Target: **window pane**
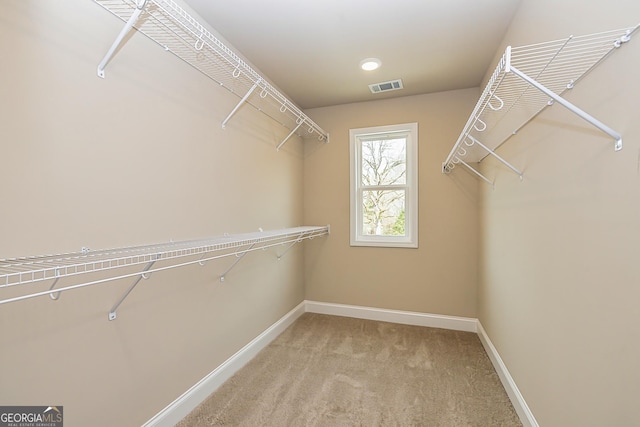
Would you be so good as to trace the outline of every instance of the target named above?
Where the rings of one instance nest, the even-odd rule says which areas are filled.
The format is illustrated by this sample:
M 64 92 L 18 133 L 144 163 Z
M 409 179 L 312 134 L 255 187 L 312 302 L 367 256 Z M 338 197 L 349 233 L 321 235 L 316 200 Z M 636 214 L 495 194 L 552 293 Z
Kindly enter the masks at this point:
M 362 197 L 363 207 L 363 219 L 362 223 L 363 227 L 362 234 L 367 235 L 398 236 L 405 236 L 405 190 L 399 190 L 392 191 L 378 190 L 369 191 L 365 190 Z
M 404 185 L 406 182 L 406 137 L 395 137 L 392 139 L 378 139 L 364 140 L 361 142 L 362 156 L 362 162 L 361 166 L 362 174 L 362 185 L 366 186 L 373 185 Z

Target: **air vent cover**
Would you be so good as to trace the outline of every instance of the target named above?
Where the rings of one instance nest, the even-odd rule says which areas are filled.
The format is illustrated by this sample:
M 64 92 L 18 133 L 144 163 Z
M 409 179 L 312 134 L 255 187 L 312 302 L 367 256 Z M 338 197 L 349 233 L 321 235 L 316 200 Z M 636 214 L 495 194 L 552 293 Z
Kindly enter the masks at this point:
M 390 81 L 372 84 L 368 85 L 372 93 L 379 93 L 383 92 L 396 90 L 403 89 L 403 84 L 401 79 Z

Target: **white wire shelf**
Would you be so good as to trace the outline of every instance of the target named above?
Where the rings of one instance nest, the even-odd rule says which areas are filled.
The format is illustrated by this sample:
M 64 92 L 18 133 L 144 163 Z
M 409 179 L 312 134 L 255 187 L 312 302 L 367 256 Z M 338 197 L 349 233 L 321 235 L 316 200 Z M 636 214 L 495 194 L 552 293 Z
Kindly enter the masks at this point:
M 294 133 L 303 138 L 316 137 L 322 141 L 329 142 L 329 135 L 286 97 L 194 18 L 172 0 L 93 0 L 98 4 L 125 22 L 125 26 L 98 67 L 98 75 L 103 78 L 105 68 L 131 29 L 134 28 L 220 85 L 241 98 L 239 103 L 222 123 L 223 128 L 237 110 L 246 102 L 292 131 L 278 146 L 278 150 Z
M 194 264 L 204 265 L 207 261 L 232 256 L 238 259 L 219 278 L 224 282 L 224 277 L 246 253 L 271 247 L 287 245 L 277 258 L 279 259 L 294 245 L 304 240 L 311 239 L 329 234 L 329 226 L 302 226 L 284 229 L 222 236 L 207 239 L 183 241 L 94 251 L 85 248 L 81 252 L 5 259 L 0 260 L 0 292 L 3 288 L 18 287 L 26 289 L 28 285 L 38 282 L 53 281 L 48 290 L 27 291 L 18 295 L 0 300 L 0 305 L 45 295 L 49 295 L 53 299 L 57 299 L 61 292 L 126 278 L 136 278 L 135 282 L 110 312 L 110 320 L 115 319 L 115 310 L 141 278 L 148 278 L 151 273 Z M 60 279 L 79 276 L 98 272 L 106 272 L 106 276 L 95 280 L 54 288 Z M 119 274 L 123 267 L 144 266 L 143 270 L 132 273 Z
M 523 173 L 497 154 L 495 150 L 519 131 L 546 108 L 557 102 L 609 135 L 614 139 L 615 151 L 622 149 L 622 138 L 620 134 L 566 100 L 561 95 L 572 88 L 590 71 L 623 44 L 629 41 L 633 33 L 639 28 L 639 24 L 633 27 L 582 36 L 571 36 L 565 39 L 518 47 L 507 47 L 453 148 L 441 166 L 443 173 L 449 173 L 458 165 L 462 165 L 489 184 L 494 183 L 469 164 L 482 161 L 488 154 L 494 157 L 522 178 Z

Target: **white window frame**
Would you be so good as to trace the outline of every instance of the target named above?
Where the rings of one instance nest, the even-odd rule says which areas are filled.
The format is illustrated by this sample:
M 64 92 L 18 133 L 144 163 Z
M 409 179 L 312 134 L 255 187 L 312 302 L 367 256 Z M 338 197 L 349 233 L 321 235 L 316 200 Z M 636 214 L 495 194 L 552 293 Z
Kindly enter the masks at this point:
M 398 247 L 407 248 L 418 248 L 418 123 L 413 123 L 400 124 L 353 129 L 349 130 L 350 142 L 350 246 Z M 396 133 L 407 133 L 406 152 L 406 184 L 402 185 L 405 191 L 405 236 L 392 236 L 366 235 L 362 233 L 363 227 L 361 172 L 361 139 L 377 135 L 393 134 Z

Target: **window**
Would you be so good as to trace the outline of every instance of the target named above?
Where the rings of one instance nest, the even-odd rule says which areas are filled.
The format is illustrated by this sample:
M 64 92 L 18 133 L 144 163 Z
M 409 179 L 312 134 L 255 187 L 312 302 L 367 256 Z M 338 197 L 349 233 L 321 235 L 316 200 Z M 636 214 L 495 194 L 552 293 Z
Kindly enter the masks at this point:
M 350 130 L 351 190 L 350 210 L 351 220 L 351 246 L 373 246 L 418 248 L 418 191 L 417 187 L 418 141 L 417 123 L 403 124 Z

